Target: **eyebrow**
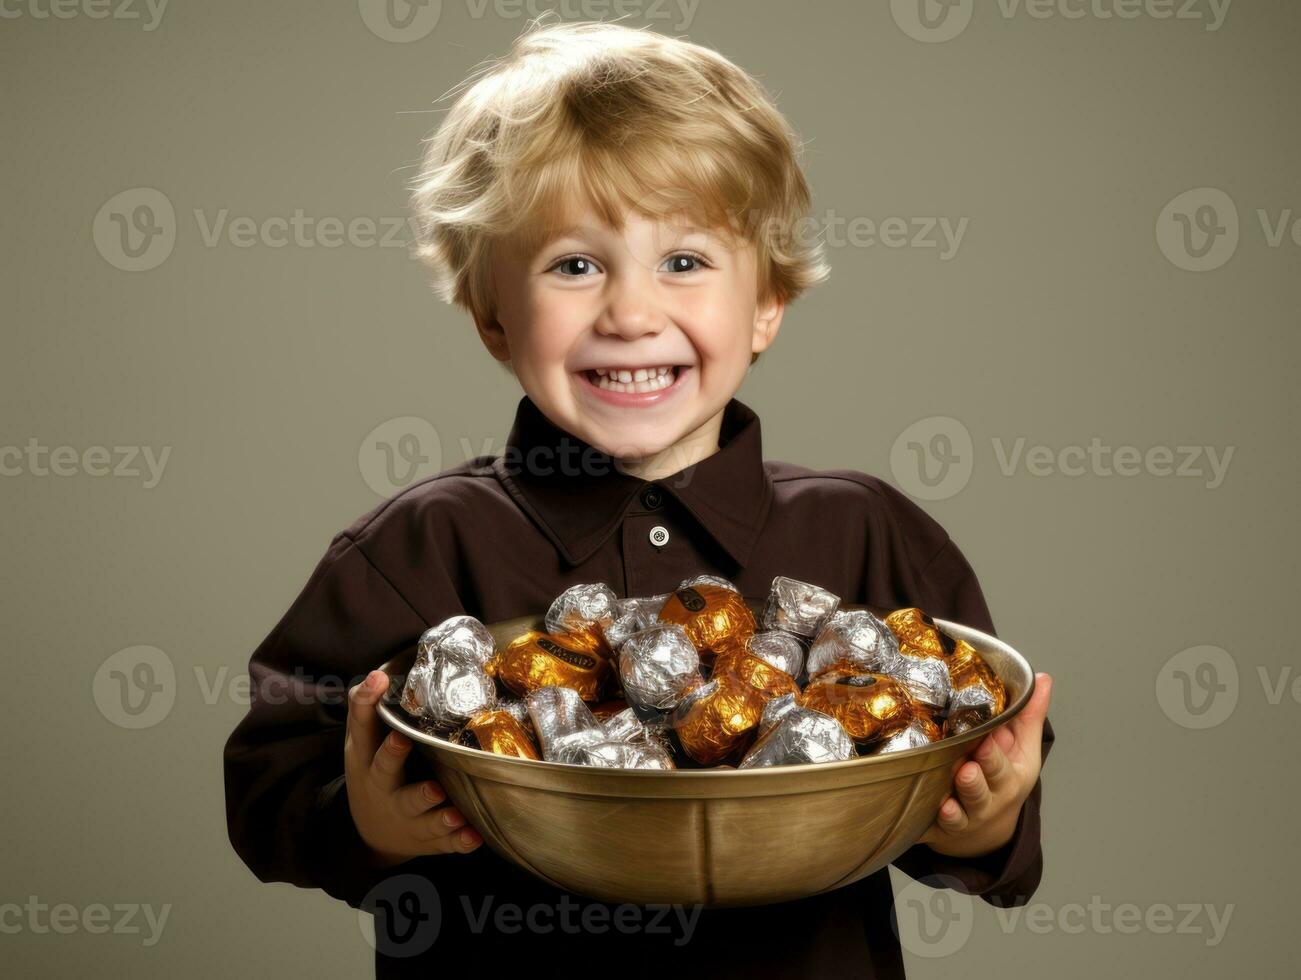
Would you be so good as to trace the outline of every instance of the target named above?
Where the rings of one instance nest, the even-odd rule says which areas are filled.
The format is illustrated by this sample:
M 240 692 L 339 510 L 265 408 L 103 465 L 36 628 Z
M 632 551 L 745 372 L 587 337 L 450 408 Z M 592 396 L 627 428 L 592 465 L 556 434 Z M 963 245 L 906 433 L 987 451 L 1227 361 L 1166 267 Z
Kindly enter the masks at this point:
M 539 243 L 536 250 L 538 254 L 549 248 L 556 242 L 568 237 L 584 237 L 590 233 L 595 234 L 597 230 L 593 225 L 571 225 L 560 229 L 544 241 Z M 710 229 L 694 225 L 686 225 L 681 227 L 681 233 L 684 237 L 691 234 L 699 234 L 718 244 L 724 244 L 722 240 Z

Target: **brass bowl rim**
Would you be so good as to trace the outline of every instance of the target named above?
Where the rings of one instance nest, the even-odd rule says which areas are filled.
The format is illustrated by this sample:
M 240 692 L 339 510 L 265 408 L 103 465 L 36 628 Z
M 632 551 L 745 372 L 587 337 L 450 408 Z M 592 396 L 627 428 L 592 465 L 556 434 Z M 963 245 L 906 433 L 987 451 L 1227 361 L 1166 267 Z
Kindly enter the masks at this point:
M 620 779 L 666 780 L 697 779 L 761 780 L 795 776 L 806 773 L 826 774 L 889 764 L 892 768 L 900 760 L 916 759 L 931 754 L 950 756 L 955 747 L 980 739 L 1016 716 L 1028 702 L 1036 686 L 1035 673 L 1024 656 L 1000 638 L 957 622 L 933 617 L 933 622 L 952 637 L 953 630 L 974 635 L 987 645 L 996 647 L 1020 665 L 1028 679 L 1025 690 L 998 715 L 960 735 L 947 737 L 925 746 L 881 755 L 863 755 L 844 761 L 767 767 L 742 770 L 719 768 L 656 770 L 634 769 L 609 769 L 492 754 L 430 735 L 406 721 L 394 704 L 399 693 L 391 688 L 376 707 L 385 724 L 411 739 L 454 757 L 462 757 L 471 763 L 492 760 L 494 768 L 501 767 L 501 779 L 507 779 L 512 766 L 523 771 L 571 773 L 589 777 L 594 774 L 607 773 Z M 391 676 L 405 674 L 405 670 L 389 669 L 399 658 L 393 658 L 378 668 Z M 876 609 L 862 604 L 841 604 L 841 609 Z

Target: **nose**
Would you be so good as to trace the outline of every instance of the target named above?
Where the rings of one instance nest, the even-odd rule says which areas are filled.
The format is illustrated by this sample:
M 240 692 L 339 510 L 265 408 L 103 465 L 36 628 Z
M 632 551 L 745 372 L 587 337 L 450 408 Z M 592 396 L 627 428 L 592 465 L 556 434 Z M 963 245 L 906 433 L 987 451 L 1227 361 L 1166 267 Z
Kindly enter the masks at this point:
M 636 262 L 630 264 L 609 277 L 605 304 L 596 325 L 597 333 L 632 340 L 644 335 L 653 335 L 662 331 L 668 319 L 662 306 L 654 271 L 642 268 Z

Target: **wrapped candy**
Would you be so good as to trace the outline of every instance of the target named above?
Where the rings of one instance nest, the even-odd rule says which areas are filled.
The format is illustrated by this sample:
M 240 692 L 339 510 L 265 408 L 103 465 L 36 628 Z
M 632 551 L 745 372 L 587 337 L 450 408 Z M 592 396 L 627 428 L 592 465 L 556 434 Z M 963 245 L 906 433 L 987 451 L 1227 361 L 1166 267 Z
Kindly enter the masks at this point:
M 601 726 L 609 741 L 633 744 L 643 749 L 644 758 L 639 760 L 637 764 L 625 767 L 634 768 L 674 768 L 666 737 L 666 724 L 663 719 L 644 720 L 638 717 L 634 709 L 628 708 L 618 714 L 601 721 Z M 659 760 L 661 764 L 649 764 L 649 760 Z
M 868 744 L 894 736 L 912 721 L 916 713 L 907 691 L 900 683 L 886 675 L 843 668 L 835 668 L 822 674 L 808 685 L 799 697 L 800 706 L 825 713 L 836 719 L 852 739 L 859 743 Z
M 645 711 L 665 711 L 673 708 L 686 693 L 701 683 L 699 653 L 682 625 L 662 623 L 633 634 L 621 645 L 619 659 L 619 675 L 628 704 Z
M 948 665 L 952 688 L 944 730 L 945 736 L 961 734 L 1001 713 L 1006 708 L 1006 691 L 1003 683 L 974 648 L 964 641 L 957 640 Z
M 745 749 L 756 733 L 765 703 L 763 695 L 731 674 L 713 678 L 684 697 L 671 716 L 670 722 L 683 750 L 691 759 L 705 766 L 715 765 Z
M 885 623 L 897 637 L 901 653 L 944 660 L 954 652 L 954 641 L 939 630 L 930 616 L 917 608 L 904 608 L 893 611 L 886 616 Z
M 605 630 L 613 624 L 619 613 L 619 599 L 609 587 L 601 583 L 573 585 L 555 598 L 544 617 L 545 631 L 554 636 L 577 637 L 579 646 L 595 655 L 609 657 L 612 653 L 605 636 Z
M 782 629 L 810 642 L 839 607 L 840 597 L 815 585 L 780 575 L 773 578 L 760 621 L 764 629 Z
M 613 622 L 604 628 L 604 635 L 609 648 L 616 653 L 627 638 L 634 633 L 647 628 L 658 622 L 659 613 L 669 593 L 665 593 L 656 596 L 623 598 L 618 600 L 617 614 Z
M 794 635 L 782 630 L 765 630 L 754 633 L 745 641 L 744 650 L 761 659 L 794 678 L 799 678 L 804 669 L 805 659 L 804 647 Z
M 755 690 L 766 700 L 781 695 L 798 692 L 798 687 L 791 675 L 741 648 L 734 648 L 721 653 L 715 660 L 710 679 L 719 679 L 729 675 Z
M 798 706 L 797 699 L 799 694 L 784 694 L 771 699 L 764 704 L 763 710 L 757 732 L 760 736 L 776 723 L 793 708 Z
M 556 685 L 574 688 L 584 700 L 594 701 L 599 699 L 609 672 L 609 661 L 591 651 L 580 648 L 570 636 L 554 636 L 541 631 L 529 630 L 519 636 L 500 651 L 490 665 L 490 671 L 515 694 L 524 696 L 541 687 Z
M 563 754 L 563 758 L 557 760 L 572 764 L 608 768 L 637 769 L 658 769 L 663 770 L 676 768 L 669 753 L 660 745 L 652 741 L 622 741 L 608 740 L 594 743 L 577 745 Z
M 531 732 L 511 710 L 499 709 L 479 712 L 466 723 L 465 730 L 474 737 L 476 748 L 496 754 L 538 760 L 540 756 Z
M 890 676 L 904 684 L 913 699 L 933 711 L 942 712 L 946 709 L 951 691 L 947 661 L 904 652 L 893 630 L 868 610 L 839 610 L 819 634 L 810 650 L 808 660 L 809 675 L 812 679 L 833 667 L 846 667 Z
M 704 662 L 710 663 L 716 655 L 729 647 L 741 645 L 757 628 L 753 614 L 743 597 L 732 589 L 717 585 L 705 584 L 676 590 L 666 600 L 659 614 L 659 621 L 682 626 Z
M 543 758 L 548 761 L 562 761 L 580 747 L 606 741 L 605 733 L 579 694 L 571 688 L 555 685 L 540 686 L 527 695 L 528 710 L 541 747 Z
M 900 652 L 898 640 L 887 624 L 867 610 L 837 610 L 816 636 L 809 650 L 806 665 L 809 678 L 814 678 L 837 664 L 845 663 L 864 670 L 879 671 L 893 660 Z
M 401 697 L 401 705 L 412 716 L 428 721 L 435 730 L 451 729 L 465 723 L 476 713 L 493 707 L 496 702 L 496 689 L 491 677 L 477 664 L 462 659 L 460 655 L 443 652 L 416 664 L 409 673 Z
M 702 585 L 709 585 L 718 586 L 729 589 L 739 594 L 739 589 L 729 580 L 723 577 L 709 574 L 701 574 L 684 580 L 679 584 L 678 589 L 692 588 Z
M 906 727 L 873 747 L 872 754 L 884 754 L 918 748 L 936 742 L 943 737 L 940 728 L 932 718 L 924 712 L 919 712 Z
M 495 640 L 485 625 L 473 616 L 465 615 L 455 615 L 424 631 L 418 642 L 417 664 L 432 661 L 441 651 L 484 669 L 495 653 Z
M 787 708 L 775 722 L 758 738 L 742 760 L 737 769 L 746 769 L 785 765 L 846 761 L 855 755 L 854 743 L 839 722 L 822 712 L 796 705 Z

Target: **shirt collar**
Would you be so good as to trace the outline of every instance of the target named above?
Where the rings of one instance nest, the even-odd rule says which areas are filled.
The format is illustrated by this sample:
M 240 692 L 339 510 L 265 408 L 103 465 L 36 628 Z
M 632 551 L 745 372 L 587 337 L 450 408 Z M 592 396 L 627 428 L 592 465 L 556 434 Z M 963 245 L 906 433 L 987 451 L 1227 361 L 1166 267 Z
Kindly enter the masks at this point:
M 760 419 L 752 409 L 733 397 L 724 408 L 717 452 L 660 480 L 648 481 L 621 471 L 609 455 L 553 424 L 526 394 L 519 401 L 504 453 L 491 464 L 495 474 L 518 505 L 535 520 L 571 565 L 578 565 L 592 555 L 619 526 L 627 510 L 651 482 L 676 499 L 740 567 L 746 565 L 764 521 L 773 495 L 772 481 L 763 462 Z

